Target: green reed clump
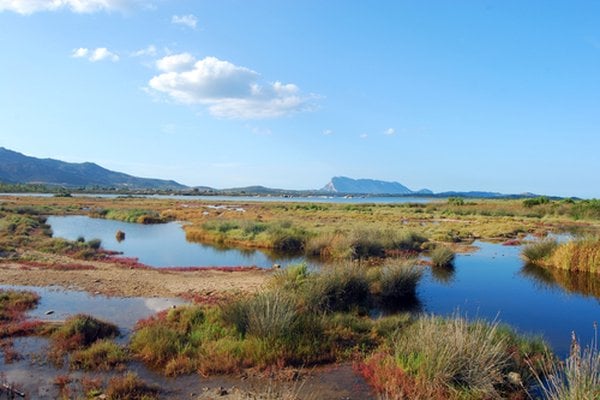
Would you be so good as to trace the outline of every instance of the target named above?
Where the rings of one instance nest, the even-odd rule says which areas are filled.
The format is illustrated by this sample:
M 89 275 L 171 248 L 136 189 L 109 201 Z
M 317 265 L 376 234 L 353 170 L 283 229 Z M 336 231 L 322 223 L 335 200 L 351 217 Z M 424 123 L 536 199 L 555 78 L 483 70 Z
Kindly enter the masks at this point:
M 455 253 L 449 248 L 445 246 L 439 245 L 434 248 L 434 249 L 431 253 L 431 260 L 433 268 L 439 268 L 448 267 L 452 266 L 455 258 Z
M 557 240 L 551 239 L 545 239 L 545 240 L 534 242 L 525 246 L 522 251 L 521 255 L 524 260 L 530 263 L 537 263 L 546 259 L 552 255 L 558 246 Z

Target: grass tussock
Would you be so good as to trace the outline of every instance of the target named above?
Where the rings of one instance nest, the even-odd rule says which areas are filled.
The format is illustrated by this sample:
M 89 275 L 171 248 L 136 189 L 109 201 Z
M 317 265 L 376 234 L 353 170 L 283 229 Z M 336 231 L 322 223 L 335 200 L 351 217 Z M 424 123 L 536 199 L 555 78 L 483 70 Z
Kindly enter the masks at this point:
M 431 257 L 432 267 L 437 268 L 445 268 L 450 267 L 453 265 L 455 257 L 455 253 L 449 248 L 445 246 L 436 246 L 431 253 Z
M 314 274 L 307 282 L 301 295 L 309 308 L 316 312 L 328 312 L 358 310 L 365 310 L 369 307 L 371 300 L 370 284 L 366 272 L 363 268 L 355 266 L 340 266 L 327 269 L 318 274 Z
M 416 291 L 417 285 L 422 277 L 423 269 L 411 263 L 397 263 L 393 264 L 389 263 L 381 270 L 380 277 L 380 284 L 379 303 L 383 308 L 390 309 L 397 309 L 415 303 L 417 298 Z
M 87 347 L 96 341 L 102 339 L 113 338 L 119 334 L 119 328 L 115 325 L 95 318 L 88 315 L 78 314 L 69 318 L 59 327 L 52 333 L 51 339 L 55 345 L 68 350 L 72 350 Z
M 544 367 L 541 373 L 534 369 L 532 371 L 536 378 L 538 383 L 538 387 L 544 399 L 551 400 L 579 400 L 596 399 L 600 398 L 600 356 L 597 345 L 595 341 L 589 346 L 582 350 L 574 332 L 573 334 L 570 355 L 563 361 L 555 360 L 548 366 Z
M 521 255 L 523 259 L 527 262 L 534 264 L 542 262 L 550 257 L 558 247 L 557 241 L 553 239 L 547 239 L 540 241 L 536 242 L 526 245 L 523 249 Z
M 71 356 L 70 361 L 71 368 L 76 369 L 109 371 L 113 369 L 120 369 L 124 368 L 128 358 L 127 352 L 120 346 L 109 340 L 103 339 L 95 342 L 88 347 L 74 352 Z
M 390 344 L 369 355 L 357 368 L 384 398 L 403 399 L 491 399 L 508 398 L 508 394 L 525 396 L 523 386 L 510 383 L 507 376 L 511 371 L 524 380 L 526 386 L 528 377 L 521 373 L 526 369 L 525 358 L 540 358 L 547 350 L 541 341 L 523 338 L 508 329 L 501 327 L 496 323 L 488 323 L 481 321 L 469 322 L 464 318 L 457 316 L 444 319 L 431 316 L 423 316 L 397 334 Z
M 97 367 L 102 368 L 104 362 L 110 362 L 107 360 L 101 360 L 102 356 L 112 356 L 116 365 L 123 356 L 119 352 L 117 348 L 105 343 L 96 343 L 101 340 L 113 338 L 119 334 L 119 330 L 116 325 L 95 318 L 88 315 L 80 314 L 68 318 L 63 324 L 57 326 L 49 327 L 44 333 L 50 337 L 50 343 L 49 357 L 52 362 L 58 366 L 62 366 L 66 354 L 70 352 L 75 352 L 72 366 L 75 368 L 80 367 L 85 369 Z
M 109 400 L 152 400 L 159 399 L 160 390 L 156 387 L 146 383 L 133 373 L 128 373 L 122 376 L 118 376 L 111 379 L 106 390 L 106 395 Z
M 568 242 L 560 245 L 556 249 L 549 258 L 549 264 L 558 268 L 572 271 L 600 273 L 600 236 L 596 237 L 587 237 Z

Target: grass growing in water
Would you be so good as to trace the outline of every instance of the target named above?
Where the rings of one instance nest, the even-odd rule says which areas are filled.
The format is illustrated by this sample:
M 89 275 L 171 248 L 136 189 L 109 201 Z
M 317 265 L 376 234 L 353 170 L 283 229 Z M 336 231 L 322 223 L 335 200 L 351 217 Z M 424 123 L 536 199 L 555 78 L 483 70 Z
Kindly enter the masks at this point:
M 571 271 L 582 271 L 594 273 L 600 273 L 600 237 L 585 237 L 583 238 L 568 242 L 560 245 L 549 258 L 548 262 L 553 266 Z
M 120 346 L 109 340 L 103 339 L 95 342 L 87 348 L 74 352 L 71 357 L 70 362 L 71 368 L 76 369 L 109 371 L 115 368 L 124 367 L 128 359 L 126 351 Z
M 455 253 L 449 248 L 445 246 L 439 245 L 431 252 L 431 257 L 432 267 L 437 268 L 441 268 L 448 267 L 452 266 L 455 258 Z
M 149 385 L 142 380 L 134 373 L 128 373 L 122 376 L 118 376 L 111 379 L 106 390 L 106 395 L 109 400 L 151 400 L 158 399 L 160 390 L 157 387 Z
M 380 275 L 380 291 L 379 295 L 381 307 L 388 309 L 397 309 L 416 302 L 416 287 L 422 276 L 423 270 L 413 264 L 404 263 L 398 264 L 389 264 L 382 268 Z
M 557 240 L 552 239 L 548 239 L 540 241 L 529 244 L 523 248 L 522 253 L 522 258 L 526 261 L 530 263 L 537 263 L 541 262 L 545 260 L 552 255 L 558 246 Z

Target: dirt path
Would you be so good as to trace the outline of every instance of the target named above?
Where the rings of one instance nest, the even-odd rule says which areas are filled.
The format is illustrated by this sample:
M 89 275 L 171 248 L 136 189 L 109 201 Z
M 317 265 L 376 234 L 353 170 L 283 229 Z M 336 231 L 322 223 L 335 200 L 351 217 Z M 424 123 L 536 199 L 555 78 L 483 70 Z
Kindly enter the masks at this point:
M 95 262 L 84 263 L 90 269 L 58 270 L 16 262 L 0 264 L 0 283 L 14 285 L 47 286 L 55 285 L 74 290 L 81 290 L 93 293 L 128 297 L 132 296 L 149 297 L 171 297 L 186 294 L 197 294 L 215 296 L 237 292 L 254 292 L 261 288 L 270 276 L 271 272 L 267 270 L 248 270 L 227 272 L 219 270 L 174 271 L 151 269 L 128 268 L 114 264 Z

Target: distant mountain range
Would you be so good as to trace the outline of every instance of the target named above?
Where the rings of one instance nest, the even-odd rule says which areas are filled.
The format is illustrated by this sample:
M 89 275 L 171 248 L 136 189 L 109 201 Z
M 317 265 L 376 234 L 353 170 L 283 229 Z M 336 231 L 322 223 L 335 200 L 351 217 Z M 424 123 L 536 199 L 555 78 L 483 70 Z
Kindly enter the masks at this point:
M 418 191 L 413 191 L 398 182 L 391 182 L 369 179 L 354 179 L 346 177 L 335 177 L 326 185 L 320 190 L 324 192 L 347 194 L 361 194 L 412 195 L 416 194 L 421 195 L 433 195 L 432 191 L 428 189 L 422 189 Z
M 254 186 L 225 189 L 216 189 L 204 186 L 188 187 L 172 180 L 165 180 L 135 177 L 124 173 L 112 171 L 93 163 L 70 163 L 53 159 L 42 159 L 28 156 L 0 147 L 0 183 L 11 184 L 37 184 L 51 187 L 100 192 L 104 190 L 162 192 L 160 191 L 178 192 L 185 194 L 234 195 L 287 196 L 324 195 L 342 196 L 347 195 L 376 196 L 386 195 L 391 196 L 465 197 L 482 198 L 517 197 L 529 197 L 536 196 L 530 193 L 515 195 L 508 195 L 499 193 L 475 191 L 471 192 L 454 192 L 434 193 L 428 189 L 413 191 L 400 183 L 368 179 L 354 179 L 346 177 L 334 177 L 322 189 L 302 191 L 270 188 L 262 186 Z
M 75 188 L 91 188 L 95 187 L 123 189 L 183 190 L 188 187 L 171 180 L 150 179 L 136 177 L 126 174 L 109 170 L 92 163 L 70 163 L 52 159 L 42 159 L 31 157 L 0 147 L 0 182 L 9 183 L 43 184 L 45 185 Z

